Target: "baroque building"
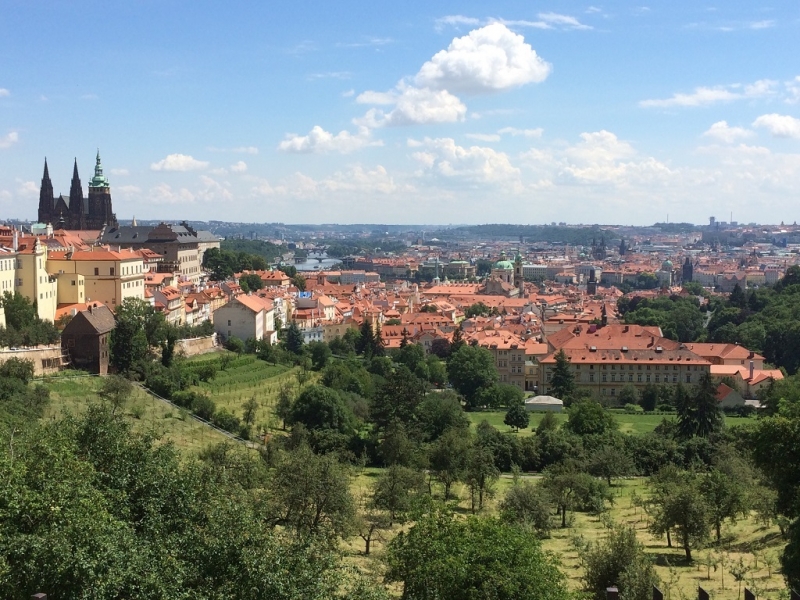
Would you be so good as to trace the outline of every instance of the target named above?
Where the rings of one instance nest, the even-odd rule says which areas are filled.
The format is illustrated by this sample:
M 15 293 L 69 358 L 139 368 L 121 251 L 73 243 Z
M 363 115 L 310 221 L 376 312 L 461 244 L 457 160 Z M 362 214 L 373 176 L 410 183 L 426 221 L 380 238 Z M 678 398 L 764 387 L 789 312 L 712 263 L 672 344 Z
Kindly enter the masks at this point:
M 56 229 L 79 230 L 100 230 L 106 227 L 117 227 L 118 223 L 112 207 L 109 181 L 104 175 L 99 150 L 96 157 L 95 173 L 89 184 L 88 197 L 84 197 L 83 190 L 77 167 L 77 160 L 75 160 L 69 196 L 62 195 L 55 197 L 46 159 L 39 196 L 38 219 L 40 223 L 50 224 Z

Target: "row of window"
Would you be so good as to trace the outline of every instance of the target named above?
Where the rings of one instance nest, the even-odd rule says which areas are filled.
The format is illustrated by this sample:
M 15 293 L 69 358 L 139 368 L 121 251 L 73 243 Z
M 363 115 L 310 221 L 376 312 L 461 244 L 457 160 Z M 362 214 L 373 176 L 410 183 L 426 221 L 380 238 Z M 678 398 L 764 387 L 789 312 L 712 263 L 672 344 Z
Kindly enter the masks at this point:
M 21 261 L 18 259 L 2 259 L 0 262 L 0 271 L 12 270 L 21 268 Z
M 651 380 L 651 374 L 647 373 L 645 376 L 644 382 L 649 383 L 653 382 L 657 383 L 661 383 L 661 379 L 660 374 L 654 374 L 654 380 Z M 621 374 L 618 380 L 615 374 L 611 374 L 610 382 L 624 382 L 625 378 L 623 374 Z M 673 373 L 672 378 L 672 383 L 677 383 L 679 378 L 678 373 Z M 691 373 L 685 373 L 685 383 L 691 383 Z M 643 382 L 643 374 L 638 372 L 636 381 L 639 383 Z M 608 377 L 606 373 L 603 372 L 601 382 L 608 382 Z M 628 382 L 634 382 L 633 373 L 629 373 L 627 379 Z M 590 373 L 588 380 L 590 382 L 595 382 L 594 373 Z M 669 375 L 665 374 L 663 378 L 663 383 L 669 383 Z M 548 374 L 548 382 L 550 378 Z
M 651 365 L 647 364 L 643 365 L 639 364 L 636 370 L 643 370 L 644 365 L 644 370 L 651 370 Z M 627 371 L 634 371 L 634 365 L 629 363 Z M 677 371 L 681 365 L 674 364 L 676 365 L 672 365 L 672 370 Z M 657 364 L 652 366 L 654 366 L 654 370 L 661 370 L 661 365 Z M 610 370 L 616 370 L 616 364 L 610 364 Z M 603 364 L 601 368 L 603 370 L 607 370 L 608 365 Z M 626 366 L 620 365 L 619 371 L 624 371 Z M 575 367 L 576 371 L 581 369 L 581 365 L 577 364 Z M 595 365 L 588 365 L 589 370 L 594 370 Z M 669 370 L 669 365 L 664 365 L 664 370 Z M 698 371 L 698 365 L 694 365 L 694 370 Z M 691 369 L 693 365 L 687 365 L 687 369 Z

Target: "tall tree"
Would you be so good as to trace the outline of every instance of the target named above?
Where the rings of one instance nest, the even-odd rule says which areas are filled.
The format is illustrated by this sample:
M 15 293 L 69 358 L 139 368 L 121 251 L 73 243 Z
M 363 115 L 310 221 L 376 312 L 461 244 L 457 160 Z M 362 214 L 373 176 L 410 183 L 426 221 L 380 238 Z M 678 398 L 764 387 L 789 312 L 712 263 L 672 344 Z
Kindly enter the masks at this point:
M 286 330 L 283 341 L 284 346 L 288 352 L 299 355 L 303 352 L 304 340 L 303 334 L 296 322 L 292 321 Z
M 515 432 L 527 428 L 529 421 L 529 416 L 528 412 L 525 408 L 524 402 L 515 402 L 509 407 L 504 418 L 504 424 L 505 424 L 513 428 Z
M 560 399 L 568 406 L 575 399 L 576 386 L 571 368 L 569 359 L 562 348 L 555 356 L 556 362 L 551 375 L 550 384 L 550 390 L 551 394 Z
M 468 407 L 474 407 L 481 391 L 492 386 L 499 378 L 493 356 L 487 349 L 476 346 L 470 346 L 464 345 L 452 353 L 448 361 L 448 374 L 450 382 L 456 390 L 465 397 Z

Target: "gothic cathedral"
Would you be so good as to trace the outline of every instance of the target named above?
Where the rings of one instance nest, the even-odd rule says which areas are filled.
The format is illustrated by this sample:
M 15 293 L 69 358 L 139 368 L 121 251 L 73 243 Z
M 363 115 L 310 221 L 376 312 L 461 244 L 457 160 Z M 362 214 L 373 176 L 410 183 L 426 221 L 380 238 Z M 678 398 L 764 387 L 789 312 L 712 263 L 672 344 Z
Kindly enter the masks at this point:
M 46 160 L 40 191 L 38 214 L 38 222 L 52 225 L 54 229 L 81 230 L 100 230 L 104 227 L 118 227 L 118 222 L 113 211 L 109 183 L 103 172 L 99 151 L 96 158 L 95 173 L 89 184 L 88 198 L 84 198 L 82 186 L 78 173 L 77 160 L 75 160 L 69 196 L 61 195 L 55 198 Z

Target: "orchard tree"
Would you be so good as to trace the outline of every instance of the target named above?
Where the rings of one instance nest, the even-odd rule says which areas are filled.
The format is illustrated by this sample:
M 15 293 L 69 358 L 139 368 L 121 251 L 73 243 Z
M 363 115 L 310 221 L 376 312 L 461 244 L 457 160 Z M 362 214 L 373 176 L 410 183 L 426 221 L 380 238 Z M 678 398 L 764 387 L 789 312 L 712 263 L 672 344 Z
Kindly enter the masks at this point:
M 538 540 L 519 527 L 490 518 L 455 519 L 450 513 L 438 510 L 419 520 L 409 531 L 399 533 L 389 545 L 387 552 L 387 581 L 401 583 L 402 597 L 407 599 L 470 598 L 491 598 L 497 600 L 511 600 L 533 598 L 540 600 L 566 600 L 571 597 L 565 578 L 554 558 L 542 550 Z

